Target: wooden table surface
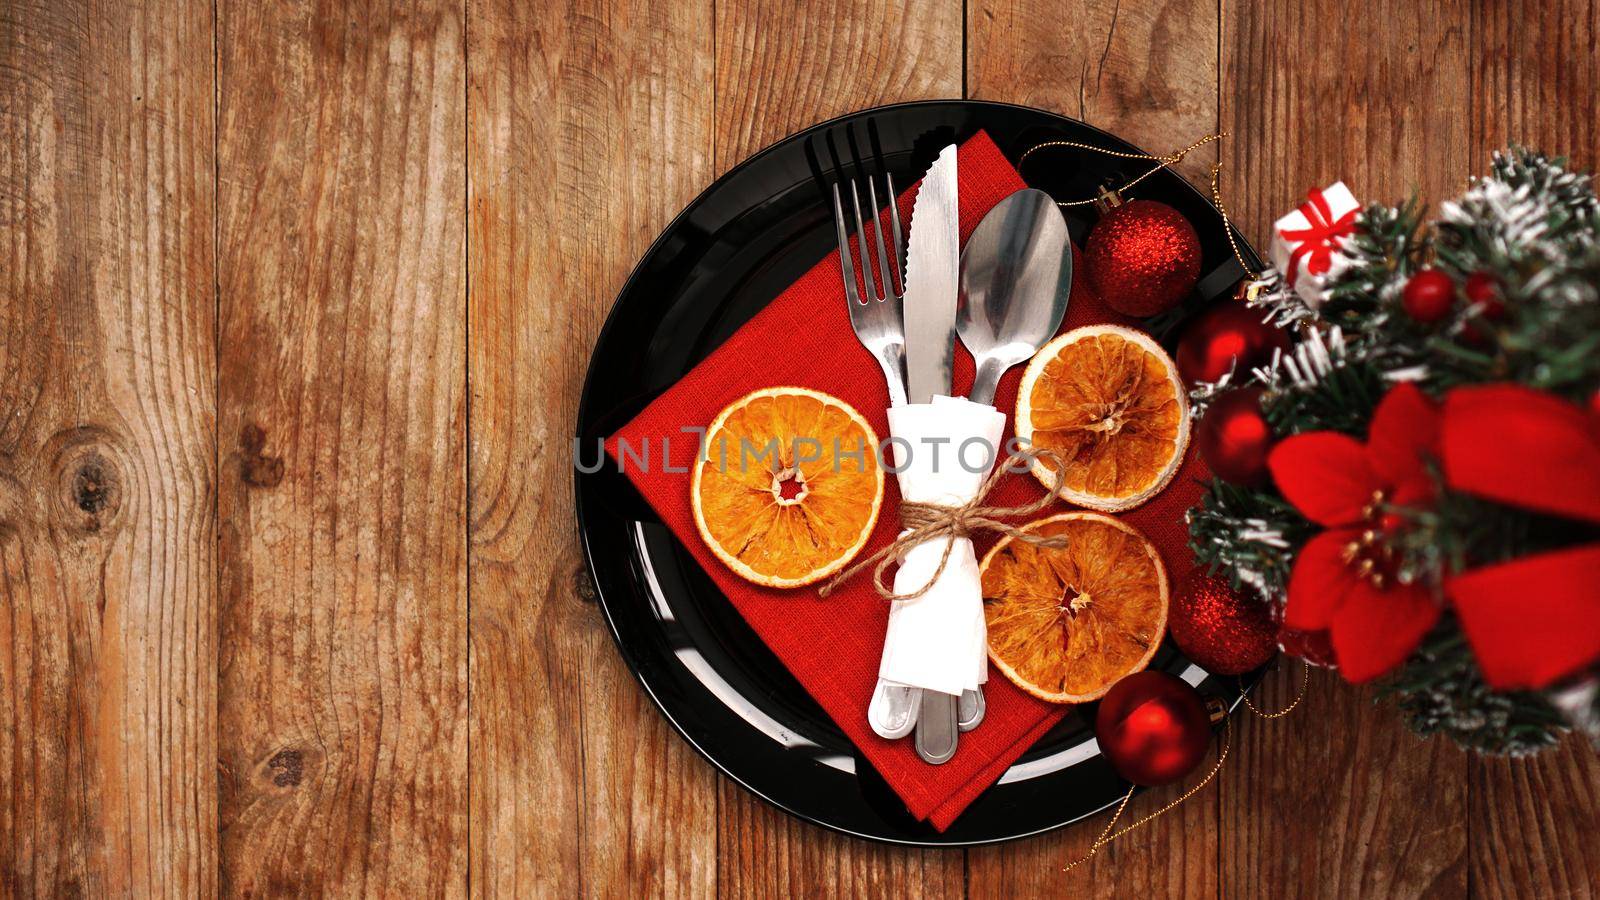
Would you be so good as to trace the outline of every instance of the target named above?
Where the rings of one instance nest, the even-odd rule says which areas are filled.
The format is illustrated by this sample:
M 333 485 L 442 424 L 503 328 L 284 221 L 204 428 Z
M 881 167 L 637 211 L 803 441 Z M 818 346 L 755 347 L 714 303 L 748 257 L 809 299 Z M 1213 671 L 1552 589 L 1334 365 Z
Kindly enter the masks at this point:
M 1590 896 L 1600 891 L 1600 761 L 1577 739 L 1533 760 L 1482 759 L 1412 735 L 1367 692 L 1319 674 L 1302 709 L 1283 721 L 1240 720 L 1220 783 L 1066 875 L 1098 825 L 976 851 L 905 851 L 847 839 L 782 815 L 720 776 L 671 731 L 628 675 L 587 589 L 572 525 L 569 439 L 588 352 L 622 279 L 659 229 L 708 182 L 762 146 L 827 116 L 891 101 L 958 96 L 1026 103 L 1076 116 L 1164 152 L 1220 127 L 1229 203 L 1253 240 L 1309 187 L 1344 177 L 1363 197 L 1452 196 L 1509 139 L 1600 163 L 1600 0 L 1121 0 L 910 0 L 873 6 L 781 0 L 425 0 L 342 5 L 331 0 L 7 0 L 0 12 L 0 754 L 0 896 L 412 895 L 591 896 L 1018 896 L 1049 892 L 1138 896 Z M 1279 673 L 1262 700 L 1282 703 L 1297 679 Z M 1137 813 L 1175 795 L 1175 788 L 1140 798 Z

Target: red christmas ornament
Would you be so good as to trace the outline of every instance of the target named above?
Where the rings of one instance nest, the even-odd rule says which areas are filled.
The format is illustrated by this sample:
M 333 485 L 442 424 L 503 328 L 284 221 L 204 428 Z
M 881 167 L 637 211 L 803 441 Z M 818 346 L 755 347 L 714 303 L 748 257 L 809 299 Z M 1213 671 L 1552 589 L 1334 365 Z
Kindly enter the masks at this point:
M 1405 310 L 1412 319 L 1423 324 L 1432 324 L 1444 318 L 1449 312 L 1455 301 L 1456 285 L 1448 275 L 1436 269 L 1427 268 L 1419 271 L 1408 280 L 1402 291 L 1402 303 Z
M 1268 662 L 1277 653 L 1277 629 L 1267 604 L 1258 597 L 1237 591 L 1224 579 L 1211 576 L 1202 568 L 1195 568 L 1182 581 L 1169 606 L 1168 629 L 1172 638 L 1187 657 L 1213 674 L 1235 675 L 1250 671 Z
M 1479 315 L 1490 321 L 1497 321 L 1504 316 L 1505 310 L 1498 279 L 1488 272 L 1476 272 L 1468 277 L 1462 290 L 1468 302 L 1479 306 Z
M 1176 306 L 1194 289 L 1200 273 L 1201 245 L 1193 226 L 1173 207 L 1151 200 L 1132 200 L 1110 208 L 1093 228 L 1085 245 L 1086 272 L 1097 294 L 1115 311 L 1129 316 L 1148 317 Z
M 1183 680 L 1164 672 L 1148 670 L 1127 676 L 1116 683 L 1100 701 L 1094 728 L 1099 747 L 1117 772 L 1128 781 L 1145 786 L 1157 786 L 1180 780 L 1191 772 L 1204 757 L 1211 733 L 1209 716 L 1200 694 Z
M 1274 444 L 1272 431 L 1261 411 L 1262 387 L 1253 386 L 1226 391 L 1214 400 L 1196 426 L 1195 439 L 1201 457 L 1213 473 L 1226 481 L 1241 485 L 1252 485 L 1264 482 L 1267 475 L 1267 459 Z
M 1262 313 L 1237 302 L 1224 302 L 1214 306 L 1194 319 L 1187 327 L 1178 343 L 1175 358 L 1178 371 L 1187 384 L 1216 381 L 1231 370 L 1243 373 L 1270 360 L 1274 349 L 1289 350 L 1289 336 L 1281 329 L 1262 321 Z

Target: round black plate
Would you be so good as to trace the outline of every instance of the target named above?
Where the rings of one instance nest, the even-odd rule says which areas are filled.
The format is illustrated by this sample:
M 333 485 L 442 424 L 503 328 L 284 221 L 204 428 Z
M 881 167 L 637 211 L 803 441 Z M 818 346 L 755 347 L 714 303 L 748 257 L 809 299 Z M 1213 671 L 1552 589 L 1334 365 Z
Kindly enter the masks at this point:
M 1065 825 L 1117 802 L 1128 788 L 1099 753 L 1090 730 L 1094 706 L 1075 709 L 942 833 L 912 819 L 899 799 L 772 654 L 623 476 L 607 465 L 576 477 L 577 516 L 587 562 L 618 648 L 656 705 L 691 745 L 728 776 L 789 813 L 848 834 L 900 844 L 954 847 L 1019 838 Z M 600 440 L 623 425 L 834 247 L 826 187 L 841 174 L 889 171 L 900 185 L 913 184 L 943 146 L 984 129 L 1012 161 L 1041 140 L 1064 139 L 1133 152 L 1138 148 L 1080 122 L 1026 107 L 971 101 L 931 101 L 871 109 L 823 123 L 775 144 L 729 171 L 686 208 L 649 249 L 625 285 L 594 349 L 578 415 L 579 462 L 593 467 Z M 1165 201 L 1181 210 L 1201 233 L 1207 276 L 1191 307 L 1231 288 L 1238 275 L 1218 212 L 1184 180 L 1164 171 L 1142 182 L 1131 195 Z M 1065 200 L 1092 196 L 1101 183 L 1122 183 L 1149 164 L 1072 150 L 1032 157 L 1023 173 L 1030 184 Z M 1235 704 L 1239 680 L 1211 678 L 1166 645 L 1153 663 Z M 1079 241 L 1093 218 L 1087 210 L 1068 219 Z

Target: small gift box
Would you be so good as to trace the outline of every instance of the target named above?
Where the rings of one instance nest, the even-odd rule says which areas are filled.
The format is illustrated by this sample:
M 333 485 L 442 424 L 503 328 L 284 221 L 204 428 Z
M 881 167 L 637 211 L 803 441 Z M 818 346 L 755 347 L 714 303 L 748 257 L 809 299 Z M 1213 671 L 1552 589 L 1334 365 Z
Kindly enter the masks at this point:
M 1343 182 L 1337 182 L 1324 189 L 1311 191 L 1303 204 L 1274 223 L 1271 246 L 1271 260 L 1290 286 L 1314 309 L 1320 304 L 1326 277 L 1333 265 L 1334 255 L 1346 237 L 1354 231 L 1355 219 L 1362 206 Z

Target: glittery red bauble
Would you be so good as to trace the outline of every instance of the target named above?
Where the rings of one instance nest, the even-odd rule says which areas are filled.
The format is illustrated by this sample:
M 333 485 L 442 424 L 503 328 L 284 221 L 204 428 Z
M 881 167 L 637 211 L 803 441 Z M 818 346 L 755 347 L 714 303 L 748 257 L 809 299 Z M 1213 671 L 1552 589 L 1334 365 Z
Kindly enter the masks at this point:
M 1093 228 L 1084 247 L 1087 275 L 1097 294 L 1115 311 L 1134 317 L 1149 317 L 1178 305 L 1194 288 L 1200 275 L 1201 245 L 1193 226 L 1175 208 L 1156 201 L 1132 200 L 1110 209 Z
M 1414 274 L 1407 282 L 1402 291 L 1402 305 L 1409 316 L 1418 323 L 1431 324 L 1444 318 L 1454 304 L 1456 288 L 1455 282 L 1446 274 L 1436 269 L 1424 269 Z
M 1257 596 L 1236 590 L 1224 579 L 1208 575 L 1204 569 L 1196 568 L 1186 576 L 1171 599 L 1168 617 L 1169 633 L 1185 656 L 1213 674 L 1234 675 L 1250 671 L 1268 662 L 1277 652 L 1277 630 L 1269 606 Z
M 1232 369 L 1242 374 L 1269 361 L 1275 349 L 1289 350 L 1289 339 L 1285 331 L 1262 321 L 1263 313 L 1238 302 L 1225 302 L 1218 304 L 1195 318 L 1185 329 L 1176 349 L 1175 360 L 1179 375 L 1191 386 L 1198 382 L 1215 382 Z
M 1213 400 L 1196 426 L 1195 439 L 1201 457 L 1213 473 L 1226 481 L 1240 485 L 1255 485 L 1265 481 L 1267 474 L 1267 458 L 1273 446 L 1273 434 L 1261 410 L 1260 401 L 1264 391 L 1260 387 L 1253 386 L 1227 390 Z
M 1164 672 L 1148 670 L 1124 677 L 1101 699 L 1095 722 L 1095 732 L 1099 747 L 1120 776 L 1138 785 L 1153 786 L 1171 783 L 1188 775 L 1203 760 L 1212 730 L 1204 702 L 1197 691 L 1183 680 Z

